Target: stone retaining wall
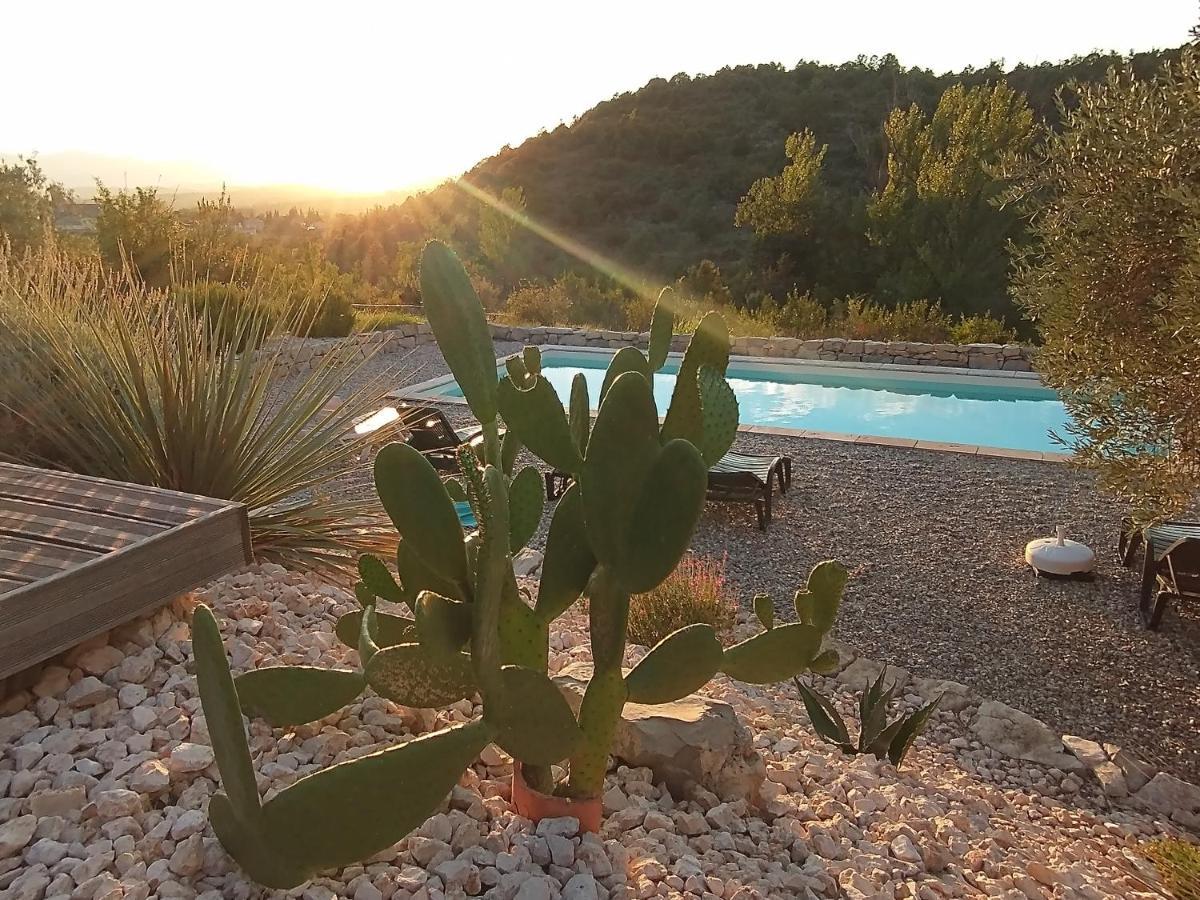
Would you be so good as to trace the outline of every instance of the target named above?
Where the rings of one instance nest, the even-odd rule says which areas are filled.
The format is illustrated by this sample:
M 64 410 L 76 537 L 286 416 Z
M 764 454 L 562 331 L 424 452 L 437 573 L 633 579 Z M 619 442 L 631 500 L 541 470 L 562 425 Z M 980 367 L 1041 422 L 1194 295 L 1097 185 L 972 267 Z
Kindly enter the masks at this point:
M 917 342 L 885 342 L 831 338 L 805 340 L 785 337 L 738 337 L 733 339 L 732 352 L 741 356 L 955 367 L 983 370 L 1031 371 L 1035 348 L 1014 344 L 936 344 Z M 433 342 L 433 336 L 427 323 L 401 324 L 386 331 L 360 333 L 344 339 L 285 339 L 280 349 L 279 364 L 285 368 L 302 367 L 340 347 L 351 346 L 363 353 L 402 351 Z M 534 327 L 491 324 L 493 339 L 526 344 L 605 348 L 646 347 L 649 333 L 591 330 L 552 326 Z M 689 335 L 675 335 L 672 350 L 681 351 L 686 348 Z

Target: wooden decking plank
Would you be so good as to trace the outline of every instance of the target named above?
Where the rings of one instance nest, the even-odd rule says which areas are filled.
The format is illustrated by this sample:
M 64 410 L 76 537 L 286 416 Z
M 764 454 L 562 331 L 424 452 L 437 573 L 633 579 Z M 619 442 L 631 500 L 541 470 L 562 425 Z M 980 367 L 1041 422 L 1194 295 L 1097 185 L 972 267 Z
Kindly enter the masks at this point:
M 0 484 L 44 484 L 48 483 L 75 486 L 85 492 L 90 491 L 99 496 L 104 496 L 109 491 L 113 497 L 142 498 L 174 504 L 180 508 L 195 509 L 198 514 L 238 505 L 230 501 L 167 489 L 66 472 L 53 471 L 0 462 Z
M 243 507 L 231 506 L 178 527 L 162 530 L 156 535 L 48 578 L 0 594 L 0 678 L 66 649 L 93 634 L 104 631 L 151 610 L 175 596 L 250 561 L 244 534 L 246 513 Z
M 101 555 L 102 551 L 88 550 L 4 535 L 0 540 L 0 577 L 22 583 L 52 576 L 73 566 L 81 565 Z
M 110 490 L 98 491 L 69 482 L 55 482 L 50 477 L 39 480 L 31 479 L 18 482 L 0 480 L 0 498 L 4 498 L 43 503 L 57 507 L 105 514 L 166 525 L 182 524 L 212 510 L 197 505 L 173 506 L 165 502 L 160 494 L 144 495 L 140 494 L 122 495 Z
M 167 526 L 76 510 L 63 510 L 36 503 L 0 498 L 0 533 L 83 548 L 107 551 L 122 548 L 143 538 L 151 537 L 166 530 Z

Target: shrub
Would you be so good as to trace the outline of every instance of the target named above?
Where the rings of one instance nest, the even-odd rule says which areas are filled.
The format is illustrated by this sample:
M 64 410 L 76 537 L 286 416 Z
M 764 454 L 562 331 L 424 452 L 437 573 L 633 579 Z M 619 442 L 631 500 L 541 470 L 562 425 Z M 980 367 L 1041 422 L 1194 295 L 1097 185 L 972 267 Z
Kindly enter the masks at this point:
M 634 596 L 630 602 L 628 633 L 633 642 L 652 647 L 669 634 L 687 625 L 701 623 L 710 625 L 722 636 L 727 635 L 736 622 L 736 606 L 728 591 L 725 572 L 725 561 L 689 555 L 683 559 L 671 575 L 652 591 Z
M 1145 520 L 1184 512 L 1200 489 L 1200 382 L 1195 367 L 1200 354 L 1200 192 L 1195 191 L 1200 164 L 1200 50 L 1183 50 L 1177 63 L 1165 65 L 1156 79 L 1139 81 L 1131 68 L 1110 71 L 1104 83 L 1076 88 L 1077 101 L 1070 110 L 1060 101 L 1063 131 L 1049 135 L 1040 153 L 1018 165 L 1019 180 L 1008 196 L 1032 215 L 1035 246 L 1020 256 L 1012 290 L 1044 336 L 1037 367 L 1061 394 L 1074 422 L 1066 439 L 1080 462 L 1099 471 L 1101 483 L 1131 503 Z
M 402 324 L 412 324 L 424 321 L 421 316 L 410 312 L 394 310 L 373 310 L 369 311 L 357 310 L 354 314 L 354 322 L 353 331 L 358 332 L 365 332 L 382 331 L 394 328 Z
M 505 307 L 505 312 L 511 320 L 519 324 L 540 325 L 560 324 L 568 321 L 570 303 L 564 292 L 555 285 L 547 285 L 535 283 L 523 283 L 508 296 Z
M 250 296 L 251 292 L 241 284 L 228 284 L 206 281 L 198 281 L 171 288 L 172 299 L 189 314 L 195 316 L 208 330 L 210 336 L 219 342 L 239 350 L 248 345 L 259 346 L 264 334 L 237 334 L 239 323 L 243 323 L 252 318 L 269 327 L 272 314 L 265 306 L 260 309 Z
M 1200 900 L 1200 849 L 1197 845 L 1176 839 L 1168 838 L 1152 842 L 1147 847 L 1146 852 L 1158 871 L 1164 885 L 1177 900 Z
M 354 422 L 381 403 L 387 387 L 379 382 L 362 385 L 332 412 L 327 411 L 336 392 L 361 369 L 349 350 L 324 356 L 281 404 L 272 374 L 280 349 L 238 353 L 236 347 L 271 328 L 256 304 L 226 305 L 220 338 L 201 320 L 136 278 L 105 272 L 96 261 L 71 260 L 53 248 L 19 261 L 0 249 L 0 355 L 6 369 L 0 388 L 0 407 L 22 422 L 27 435 L 18 443 L 4 432 L 0 454 L 19 462 L 58 465 L 75 472 L 245 502 L 256 553 L 263 558 L 328 567 L 344 562 L 346 553 L 387 546 L 377 505 L 373 501 L 346 499 L 335 483 L 358 467 L 359 443 L 345 440 Z M 195 284 L 190 288 L 197 297 L 205 290 Z
M 793 290 L 788 294 L 784 303 L 775 310 L 774 319 L 778 334 L 801 338 L 813 338 L 823 336 L 826 332 L 828 321 L 828 312 L 823 305 L 809 296 Z
M 950 342 L 958 344 L 985 343 L 996 343 L 1001 344 L 1013 342 L 1017 339 L 1016 331 L 1009 327 L 1003 319 L 995 319 L 990 314 L 984 313 L 970 316 L 961 316 L 959 321 L 952 326 L 949 333 Z

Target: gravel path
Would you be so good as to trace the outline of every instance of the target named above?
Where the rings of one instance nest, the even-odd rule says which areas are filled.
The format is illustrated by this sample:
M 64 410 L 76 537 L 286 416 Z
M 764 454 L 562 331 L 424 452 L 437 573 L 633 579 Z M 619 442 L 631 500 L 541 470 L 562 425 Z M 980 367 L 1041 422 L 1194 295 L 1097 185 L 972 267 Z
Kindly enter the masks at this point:
M 692 546 L 700 553 L 727 557 L 727 572 L 741 599 L 768 591 L 785 615 L 792 594 L 815 562 L 836 556 L 855 571 L 839 623 L 839 636 L 870 656 L 910 670 L 914 675 L 954 680 L 1032 714 L 1067 733 L 1103 738 L 1135 749 L 1160 767 L 1197 784 L 1200 776 L 1200 609 L 1183 605 L 1169 612 L 1157 634 L 1143 629 L 1136 614 L 1137 575 L 1118 566 L 1114 541 L 1124 507 L 1095 488 L 1093 476 L 1065 465 L 807 439 L 740 434 L 739 450 L 787 454 L 793 457 L 793 489 L 777 501 L 769 531 L 758 531 L 750 505 L 709 504 Z M 1050 534 L 1057 523 L 1098 551 L 1099 565 L 1094 582 L 1040 579 L 1022 562 L 1026 542 Z M 407 353 L 376 356 L 360 374 L 364 380 L 383 370 L 399 385 L 419 382 L 448 371 L 436 347 L 430 344 Z M 465 406 L 444 406 L 455 423 L 471 421 Z M 520 349 L 518 343 L 496 344 L 497 357 Z M 366 475 L 360 489 L 371 489 Z

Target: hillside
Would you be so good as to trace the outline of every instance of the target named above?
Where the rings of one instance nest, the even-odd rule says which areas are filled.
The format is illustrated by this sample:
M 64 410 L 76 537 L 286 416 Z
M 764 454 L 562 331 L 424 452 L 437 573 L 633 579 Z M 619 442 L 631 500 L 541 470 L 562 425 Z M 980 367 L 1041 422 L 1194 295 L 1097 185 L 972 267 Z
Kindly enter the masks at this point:
M 944 89 L 959 81 L 971 85 L 1006 78 L 1011 87 L 1025 94 L 1038 117 L 1055 122 L 1054 92 L 1068 80 L 1098 80 L 1120 56 L 1096 54 L 1066 62 L 1003 70 L 998 66 L 946 75 L 901 67 L 893 57 L 830 66 L 804 62 L 789 70 L 777 64 L 728 68 L 709 76 L 655 79 L 640 89 L 598 104 L 571 124 L 537 136 L 479 163 L 466 177 L 496 194 L 505 186 L 523 187 L 530 216 L 661 281 L 674 276 L 704 257 L 715 260 L 728 277 L 744 274 L 755 241 L 749 231 L 733 227 L 734 207 L 755 179 L 782 169 L 786 135 L 808 127 L 829 149 L 824 171 L 831 186 L 855 194 L 879 188 L 886 176 L 882 124 L 891 108 L 915 103 L 931 111 Z M 1139 74 L 1148 75 L 1173 51 L 1138 54 L 1132 61 Z M 545 245 L 535 264 L 542 274 L 552 274 L 561 263 Z

